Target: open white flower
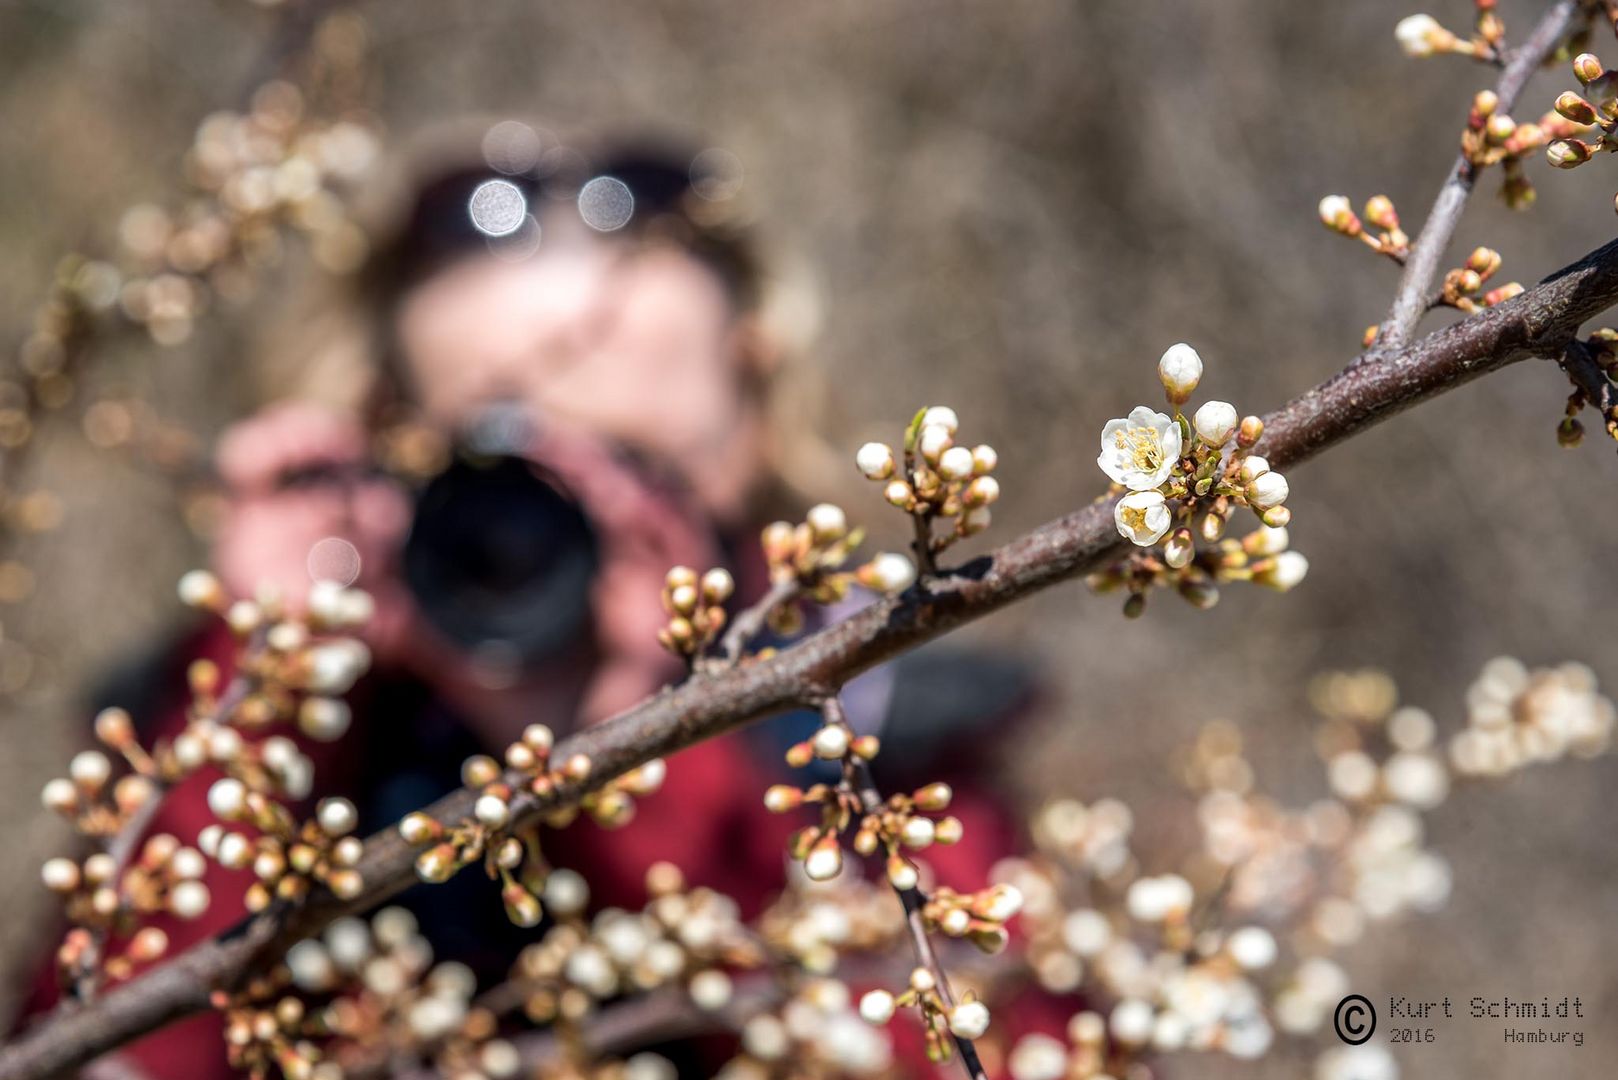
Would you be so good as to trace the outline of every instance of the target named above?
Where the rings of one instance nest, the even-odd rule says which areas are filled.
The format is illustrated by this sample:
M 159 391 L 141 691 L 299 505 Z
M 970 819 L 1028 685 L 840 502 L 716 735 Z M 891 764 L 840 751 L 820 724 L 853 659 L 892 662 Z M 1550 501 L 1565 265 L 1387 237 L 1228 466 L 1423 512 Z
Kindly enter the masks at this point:
M 1163 495 L 1155 490 L 1130 493 L 1119 500 L 1115 508 L 1115 522 L 1120 534 L 1138 546 L 1149 547 L 1157 543 L 1169 530 L 1172 523 L 1172 517 Z
M 1098 465 L 1111 479 L 1133 491 L 1147 491 L 1158 487 L 1167 480 L 1179 459 L 1182 447 L 1182 431 L 1173 418 L 1144 406 L 1137 406 L 1127 417 L 1108 421 L 1103 430 Z

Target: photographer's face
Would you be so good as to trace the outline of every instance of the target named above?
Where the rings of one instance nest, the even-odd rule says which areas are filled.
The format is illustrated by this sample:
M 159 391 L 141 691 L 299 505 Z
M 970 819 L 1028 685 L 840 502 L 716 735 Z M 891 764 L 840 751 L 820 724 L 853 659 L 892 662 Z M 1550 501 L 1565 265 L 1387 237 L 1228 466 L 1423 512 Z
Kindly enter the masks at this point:
M 453 265 L 407 294 L 398 315 L 398 339 L 419 404 L 429 420 L 450 429 L 466 424 L 491 403 L 517 401 L 531 406 L 542 421 L 634 446 L 678 468 L 714 513 L 727 517 L 739 511 L 757 460 L 758 418 L 744 388 L 745 341 L 721 282 L 708 268 L 678 249 L 634 248 L 583 238 L 561 238 L 533 258 L 516 263 L 478 256 Z

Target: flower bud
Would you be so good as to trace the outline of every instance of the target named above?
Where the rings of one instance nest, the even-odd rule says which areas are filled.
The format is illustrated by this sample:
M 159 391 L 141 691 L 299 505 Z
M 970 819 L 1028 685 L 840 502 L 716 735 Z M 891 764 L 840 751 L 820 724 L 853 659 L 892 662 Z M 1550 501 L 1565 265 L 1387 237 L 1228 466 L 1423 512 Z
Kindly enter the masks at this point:
M 1203 372 L 1203 362 L 1194 348 L 1184 343 L 1177 343 L 1169 348 L 1160 359 L 1158 367 L 1159 376 L 1170 402 L 1176 405 L 1184 403 L 1196 389 Z
M 59 857 L 51 859 L 44 863 L 41 869 L 41 878 L 46 888 L 54 892 L 64 894 L 72 892 L 78 888 L 81 878 L 79 866 L 70 859 Z
M 1390 232 L 1398 231 L 1399 219 L 1394 205 L 1388 196 L 1379 194 L 1370 198 L 1365 205 L 1364 218 L 1380 229 Z
M 99 751 L 87 750 L 74 755 L 69 764 L 69 776 L 80 788 L 88 792 L 98 792 L 106 783 L 110 776 L 111 766 L 109 759 Z
M 194 570 L 184 574 L 180 579 L 177 588 L 179 598 L 186 606 L 203 610 L 218 610 L 225 604 L 226 598 L 222 585 L 214 574 L 204 570 Z
M 963 494 L 962 501 L 965 506 L 973 509 L 990 505 L 998 500 L 1000 492 L 999 482 L 992 476 L 979 476 L 970 483 Z
M 1248 449 L 1257 443 L 1262 435 L 1264 428 L 1263 420 L 1259 416 L 1250 415 L 1242 418 L 1237 437 L 1237 446 L 1242 449 Z
M 908 557 L 900 553 L 882 552 L 860 569 L 858 576 L 862 584 L 877 591 L 890 594 L 904 591 L 916 580 L 916 571 L 914 565 Z
M 298 728 L 310 738 L 320 742 L 331 742 L 341 737 L 350 727 L 352 716 L 350 706 L 342 699 L 320 696 L 309 696 L 300 704 L 298 715 Z
M 1291 512 L 1286 506 L 1274 506 L 1260 512 L 1259 516 L 1262 522 L 1267 526 L 1278 528 L 1286 527 L 1291 522 Z
M 1286 501 L 1289 494 L 1289 486 L 1284 476 L 1280 472 L 1266 471 L 1249 480 L 1247 488 L 1247 497 L 1250 505 L 1260 510 L 1265 510 L 1279 506 Z
M 958 1038 L 970 1041 L 982 1037 L 987 1030 L 990 1022 L 990 1014 L 988 1008 L 981 1002 L 973 1000 L 956 1005 L 948 1014 L 948 1025 L 951 1033 Z
M 1172 534 L 1165 545 L 1165 561 L 1172 569 L 1182 569 L 1191 563 L 1195 550 L 1193 538 L 1189 528 L 1181 527 Z
M 1516 130 L 1517 124 L 1511 117 L 1505 114 L 1497 113 L 1488 118 L 1485 124 L 1485 136 L 1491 143 L 1498 144 L 1506 142 Z
M 848 751 L 851 737 L 849 729 L 841 724 L 826 724 L 818 730 L 812 740 L 815 755 L 824 760 L 841 760 Z
M 940 474 L 948 481 L 957 481 L 971 477 L 976 469 L 972 451 L 964 446 L 952 446 L 939 455 L 938 466 Z
M 953 446 L 953 429 L 936 424 L 925 424 L 921 429 L 917 442 L 917 450 L 926 461 L 936 464 L 946 450 Z
M 169 909 L 178 917 L 185 920 L 196 919 L 206 912 L 210 902 L 209 889 L 199 880 L 186 880 L 175 885 L 170 891 L 168 899 Z
M 998 464 L 998 455 L 996 450 L 988 444 L 980 444 L 973 449 L 974 469 L 978 475 L 985 475 L 992 472 Z
M 828 835 L 816 843 L 811 849 L 804 861 L 804 869 L 807 877 L 813 881 L 828 881 L 837 876 L 842 870 L 843 861 L 841 849 L 836 836 Z
M 1321 199 L 1318 205 L 1319 218 L 1327 227 L 1346 236 L 1353 237 L 1360 235 L 1363 230 L 1362 223 L 1354 213 L 1347 197 L 1340 195 L 1330 195 Z
M 914 865 L 901 855 L 895 854 L 889 857 L 886 867 L 886 874 L 892 887 L 902 891 L 915 888 L 919 882 L 919 875 Z
M 207 803 L 212 813 L 222 820 L 233 820 L 242 815 L 246 808 L 246 787 L 238 780 L 228 777 L 216 781 L 210 788 L 207 794 Z
M 893 506 L 907 511 L 915 506 L 915 496 L 909 484 L 902 480 L 896 480 L 890 482 L 884 489 L 884 499 Z
M 329 798 L 321 802 L 317 808 L 317 820 L 320 827 L 329 837 L 340 837 L 352 832 L 358 823 L 357 812 L 353 804 L 345 798 Z
M 1257 583 L 1281 592 L 1288 591 L 1303 581 L 1308 571 L 1308 560 L 1300 552 L 1286 551 L 1277 555 L 1266 564 L 1256 567 L 1253 580 Z
M 1410 15 L 1400 20 L 1395 29 L 1395 35 L 1400 47 L 1407 56 L 1414 58 L 1424 58 L 1452 48 L 1456 42 L 1455 35 L 1441 26 L 1432 16 L 1423 13 Z
M 1238 414 L 1233 405 L 1222 401 L 1210 400 L 1199 407 L 1193 417 L 1193 427 L 1200 439 L 1209 446 L 1216 448 L 1222 447 L 1235 434 L 1239 424 Z
M 895 1000 L 893 995 L 885 990 L 878 989 L 870 991 L 861 997 L 859 1004 L 859 1013 L 866 1022 L 878 1026 L 885 1024 L 891 1019 L 895 1011 Z
M 415 868 L 418 878 L 429 883 L 441 883 L 448 880 L 453 874 L 456 868 L 456 853 L 453 845 L 445 843 L 437 845 L 421 853 L 416 860 Z
M 918 809 L 928 812 L 939 812 L 947 809 L 952 798 L 952 790 L 947 783 L 935 782 L 919 789 L 913 794 L 912 799 Z
M 776 784 L 767 789 L 764 796 L 764 805 L 771 813 L 781 813 L 788 812 L 803 804 L 803 792 L 799 788 L 784 784 Z
M 1570 169 L 1578 166 L 1589 160 L 1591 153 L 1588 145 L 1579 140 L 1559 139 L 1549 145 L 1546 152 L 1547 161 L 1555 168 Z
M 1601 78 L 1604 73 L 1604 69 L 1599 59 L 1591 53 L 1582 53 L 1575 58 L 1572 65 L 1574 73 L 1581 83 L 1587 85 Z
M 1579 94 L 1573 91 L 1566 91 L 1558 96 L 1554 104 L 1555 111 L 1564 118 L 1576 124 L 1587 126 L 1595 124 L 1597 116 L 1594 107 Z
M 840 539 L 847 533 L 847 523 L 846 516 L 841 508 L 829 503 L 823 503 L 812 507 L 808 512 L 806 520 L 816 540 L 822 542 L 828 542 Z
M 1487 247 L 1480 246 L 1471 253 L 1465 263 L 1465 268 L 1474 273 L 1481 279 L 1486 279 L 1494 274 L 1500 267 L 1502 260 L 1500 254 L 1496 251 Z
M 868 442 L 861 446 L 856 454 L 856 468 L 868 479 L 875 481 L 885 480 L 893 475 L 896 465 L 894 452 L 887 444 L 876 442 Z
M 729 572 L 721 568 L 716 568 L 708 571 L 703 577 L 701 583 L 702 598 L 708 603 L 714 605 L 722 604 L 729 599 L 734 590 L 734 580 Z

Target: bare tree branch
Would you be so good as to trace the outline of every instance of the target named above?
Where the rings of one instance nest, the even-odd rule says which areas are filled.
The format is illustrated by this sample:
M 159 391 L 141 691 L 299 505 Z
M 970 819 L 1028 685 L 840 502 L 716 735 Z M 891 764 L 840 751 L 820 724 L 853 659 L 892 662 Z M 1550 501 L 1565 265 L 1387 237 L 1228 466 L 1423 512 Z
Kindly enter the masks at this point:
M 1431 308 L 1427 298 L 1480 171 L 1463 153 L 1457 158 L 1412 246 L 1390 312 L 1378 331 L 1375 345 L 1354 361 L 1355 365 L 1403 347 L 1410 339 L 1422 315 Z M 1530 77 L 1565 37 L 1581 11 L 1579 0 L 1558 0 L 1537 24 L 1526 41 L 1508 54 L 1507 62 L 1494 89 L 1500 114 L 1510 114 Z
M 525 793 L 512 803 L 517 827 L 536 822 L 545 810 L 575 805 L 585 792 L 636 766 L 764 717 L 824 699 L 849 679 L 885 660 L 1034 593 L 1093 570 L 1122 549 L 1109 502 L 1102 500 L 1054 520 L 939 578 L 926 578 L 898 597 L 886 598 L 772 656 L 718 674 L 701 673 L 596 727 L 565 739 L 555 751 L 563 759 L 582 752 L 594 765 L 586 782 L 561 784 L 544 799 Z M 1618 303 L 1618 241 L 1614 241 L 1519 296 L 1430 335 L 1376 363 L 1349 368 L 1267 416 L 1265 435 L 1255 449 L 1279 468 L 1297 464 L 1407 408 L 1511 363 L 1534 357 L 1559 357 L 1584 321 Z M 346 903 L 321 890 L 299 908 L 272 908 L 85 1006 L 57 1014 L 0 1051 L 0 1080 L 33 1080 L 69 1070 L 175 1019 L 205 1009 L 212 989 L 233 986 L 342 914 L 369 910 L 414 882 L 414 850 L 391 829 L 367 840 L 360 869 L 366 888 Z M 457 821 L 470 817 L 475 793 L 462 789 L 425 809 L 436 820 Z

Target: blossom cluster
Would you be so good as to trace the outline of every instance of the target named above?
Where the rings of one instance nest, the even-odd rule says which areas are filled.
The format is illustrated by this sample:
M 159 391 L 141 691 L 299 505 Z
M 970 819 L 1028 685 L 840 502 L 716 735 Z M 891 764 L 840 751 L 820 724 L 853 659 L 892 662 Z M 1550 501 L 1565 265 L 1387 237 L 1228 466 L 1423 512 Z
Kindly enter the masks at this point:
M 1164 353 L 1157 366 L 1173 415 L 1142 405 L 1103 426 L 1098 464 L 1120 494 L 1113 508 L 1117 532 L 1142 550 L 1091 576 L 1090 584 L 1099 591 L 1127 588 L 1126 614 L 1137 615 L 1144 607 L 1146 590 L 1153 585 L 1172 587 L 1195 606 L 1208 607 L 1217 602 L 1219 583 L 1246 579 L 1284 592 L 1300 582 L 1307 571 L 1307 559 L 1288 548 L 1289 485 L 1285 476 L 1252 450 L 1263 433 L 1263 421 L 1256 416 L 1241 417 L 1230 403 L 1210 399 L 1188 417 L 1181 411 L 1202 379 L 1203 362 L 1191 345 L 1177 344 Z M 1223 539 L 1231 514 L 1245 506 L 1260 518 L 1261 529 L 1238 542 Z
M 554 734 L 543 724 L 531 724 L 504 752 L 504 767 L 492 757 L 477 754 L 463 762 L 461 773 L 464 786 L 476 794 L 470 816 L 454 824 L 444 824 L 424 812 L 409 813 L 399 822 L 398 831 L 406 842 L 422 849 L 415 862 L 417 877 L 428 883 L 442 883 L 467 866 L 482 861 L 490 878 L 500 880 L 505 911 L 513 923 L 524 928 L 538 925 L 544 914 L 541 897 L 549 894 L 550 868 L 541 851 L 538 823 L 519 823 L 516 802 L 525 797 L 542 800 L 551 796 L 559 785 L 583 783 L 594 768 L 588 755 L 576 753 L 557 763 L 552 760 Z M 614 829 L 628 823 L 635 813 L 634 797 L 653 794 L 661 785 L 667 771 L 662 759 L 653 759 L 595 788 L 581 798 L 578 809 L 569 808 L 551 813 L 544 823 L 563 828 L 582 810 L 600 825 Z
M 205 912 L 211 898 L 202 880 L 208 857 L 232 868 L 252 868 L 256 877 L 245 898 L 250 910 L 262 909 L 272 898 L 297 899 L 318 881 L 341 895 L 355 895 L 363 884 L 355 867 L 363 850 L 351 833 L 355 823 L 354 807 L 341 799 L 322 802 L 314 820 L 300 827 L 282 800 L 303 800 L 313 788 L 313 765 L 285 728 L 319 741 L 339 738 L 349 725 L 349 706 L 340 698 L 367 667 L 369 651 L 348 633 L 369 620 L 373 604 L 365 593 L 323 582 L 310 589 L 307 615 L 292 617 L 279 597 L 231 600 L 213 574 L 194 570 L 179 581 L 180 600 L 223 619 L 237 639 L 237 656 L 229 680 L 214 661 L 198 660 L 189 667 L 190 704 L 182 731 L 143 748 L 129 713 L 117 707 L 96 716 L 94 734 L 105 749 L 84 749 L 71 760 L 67 777 L 46 782 L 41 801 L 103 847 L 81 861 L 63 857 L 50 859 L 41 871 L 46 886 L 63 897 L 72 927 L 57 955 L 62 980 L 88 996 L 103 976 L 122 978 L 167 950 L 163 932 L 140 923 L 160 911 L 191 919 Z M 211 825 L 189 844 L 167 833 L 142 837 L 167 788 L 207 768 L 224 774 L 209 788 L 208 805 L 225 824 L 252 827 L 255 835 Z M 101 955 L 109 940 L 129 943 L 118 957 Z M 127 769 L 115 780 L 111 752 Z
M 993 875 L 1021 889 L 1028 965 L 1038 983 L 1051 993 L 1078 995 L 1088 1006 L 1071 1018 L 1063 1037 L 1028 1034 L 1007 1052 L 1008 1071 L 1015 1080 L 1115 1077 L 1164 1053 L 1196 1049 L 1250 1059 L 1270 1052 L 1280 1037 L 1309 1038 L 1322 1029 L 1350 982 L 1332 954 L 1359 942 L 1377 921 L 1443 907 L 1452 886 L 1447 862 L 1425 844 L 1423 815 L 1443 805 L 1453 785 L 1479 774 L 1470 743 L 1480 730 L 1532 747 L 1516 763 L 1605 750 L 1613 722 L 1613 705 L 1597 693 L 1588 671 L 1576 664 L 1531 674 L 1513 659 L 1489 663 L 1468 695 L 1469 725 L 1442 750 L 1437 721 L 1423 709 L 1399 705 L 1393 682 L 1380 672 L 1337 673 L 1317 679 L 1310 696 L 1322 716 L 1315 739 L 1325 761 L 1328 796 L 1294 810 L 1258 791 L 1256 771 L 1243 753 L 1241 729 L 1227 721 L 1207 724 L 1179 764 L 1180 777 L 1196 797 L 1202 846 L 1179 870 L 1148 874 L 1149 857 L 1132 846 L 1133 814 L 1116 800 L 1057 800 L 1033 818 L 1034 854 L 1004 861 Z M 1318 1076 L 1398 1075 L 1386 1054 L 1322 1054 Z M 1492 776 L 1512 768 L 1496 757 Z
M 915 534 L 914 551 L 919 566 L 925 571 L 934 569 L 936 556 L 957 541 L 985 530 L 992 520 L 991 506 L 1000 498 L 1000 485 L 993 473 L 998 463 L 998 453 L 988 443 L 971 446 L 958 442 L 959 420 L 955 411 L 947 406 L 926 406 L 916 413 L 906 430 L 899 455 L 886 443 L 868 442 L 856 454 L 855 466 L 866 479 L 883 484 L 883 499 L 913 518 Z M 953 523 L 946 533 L 934 536 L 934 523 Z
M 1589 53 L 1582 53 L 1573 60 L 1572 69 L 1583 91 L 1564 91 L 1554 102 L 1554 112 L 1571 126 L 1571 130 L 1560 134 L 1546 149 L 1547 159 L 1552 166 L 1564 169 L 1576 168 L 1588 161 L 1597 153 L 1618 150 L 1618 73 L 1607 71 L 1597 57 Z
M 1534 121 L 1519 123 L 1499 110 L 1500 101 L 1494 91 L 1484 90 L 1476 94 L 1462 138 L 1462 154 L 1475 167 L 1501 164 L 1504 176 L 1501 194 L 1508 206 L 1522 210 L 1533 203 L 1536 191 L 1522 169 L 1528 153 L 1546 146 L 1552 164 L 1564 168 L 1580 151 L 1570 144 L 1594 122 L 1583 110 L 1558 107 Z M 1411 15 L 1398 22 L 1395 37 L 1407 55 L 1420 58 L 1444 53 L 1466 55 L 1495 64 L 1503 60 L 1504 26 L 1491 0 L 1478 4 L 1477 33 L 1465 40 L 1426 14 Z

